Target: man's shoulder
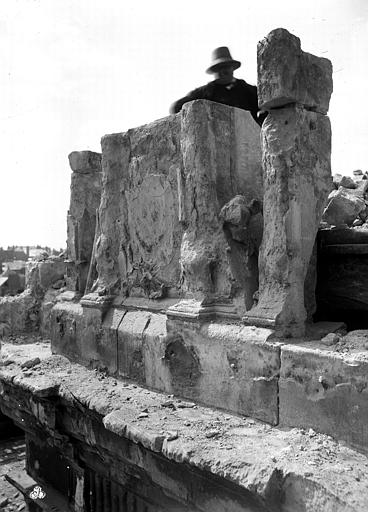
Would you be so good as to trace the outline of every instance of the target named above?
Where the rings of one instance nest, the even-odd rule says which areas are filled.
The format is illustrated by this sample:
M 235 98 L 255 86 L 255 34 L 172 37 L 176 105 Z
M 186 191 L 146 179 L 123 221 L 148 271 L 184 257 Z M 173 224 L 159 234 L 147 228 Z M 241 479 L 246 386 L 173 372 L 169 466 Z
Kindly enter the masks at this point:
M 236 79 L 236 82 L 239 87 L 245 88 L 249 90 L 256 91 L 257 89 L 258 88 L 254 85 L 248 84 L 245 80 L 241 79 Z
M 215 85 L 215 82 L 213 81 L 209 82 L 208 83 L 197 88 L 190 92 L 195 93 L 200 93 L 208 91 L 213 89 Z

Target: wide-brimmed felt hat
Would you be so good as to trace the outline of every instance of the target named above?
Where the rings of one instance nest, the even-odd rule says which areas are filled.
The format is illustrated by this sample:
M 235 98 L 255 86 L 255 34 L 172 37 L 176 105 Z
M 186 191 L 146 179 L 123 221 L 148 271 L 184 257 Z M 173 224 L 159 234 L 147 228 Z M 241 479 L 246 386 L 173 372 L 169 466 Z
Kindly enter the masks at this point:
M 218 67 L 224 64 L 230 64 L 233 66 L 234 70 L 239 68 L 242 64 L 238 61 L 233 59 L 230 53 L 229 48 L 224 46 L 225 47 L 219 47 L 212 51 L 212 62 L 210 66 L 206 71 L 208 73 L 214 73 Z

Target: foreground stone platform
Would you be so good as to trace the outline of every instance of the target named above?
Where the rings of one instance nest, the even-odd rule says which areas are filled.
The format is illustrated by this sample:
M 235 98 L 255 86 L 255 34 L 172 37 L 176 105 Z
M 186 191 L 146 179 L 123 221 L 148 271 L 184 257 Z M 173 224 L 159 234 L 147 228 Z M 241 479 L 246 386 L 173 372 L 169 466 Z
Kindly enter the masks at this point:
M 161 310 L 133 310 L 122 307 L 110 308 L 102 320 L 100 312 L 92 308 L 83 308 L 79 303 L 61 302 L 53 308 L 54 324 L 52 351 L 89 367 L 104 369 L 111 375 L 132 380 L 137 384 L 233 413 L 252 417 L 275 426 L 312 428 L 346 442 L 354 448 L 368 454 L 368 438 L 366 426 L 368 417 L 368 331 L 353 331 L 346 335 L 334 335 L 344 324 L 336 322 L 322 322 L 312 325 L 304 338 L 296 339 L 274 338 L 271 329 L 226 322 L 191 322 L 168 318 L 163 305 Z M 323 340 L 327 334 L 332 340 Z
M 83 510 L 90 491 L 98 483 L 103 490 L 99 501 L 118 504 L 119 493 L 150 511 L 289 511 L 336 511 L 361 512 L 368 509 L 368 458 L 311 429 L 281 429 L 247 418 L 242 418 L 149 390 L 127 381 L 119 381 L 99 371 L 89 370 L 58 355 L 51 355 L 49 343 L 21 345 L 3 344 L 0 372 L 0 409 L 25 430 L 27 439 L 27 470 L 38 483 L 46 478 L 60 492 L 65 492 L 64 473 L 70 477 L 70 500 L 76 510 Z

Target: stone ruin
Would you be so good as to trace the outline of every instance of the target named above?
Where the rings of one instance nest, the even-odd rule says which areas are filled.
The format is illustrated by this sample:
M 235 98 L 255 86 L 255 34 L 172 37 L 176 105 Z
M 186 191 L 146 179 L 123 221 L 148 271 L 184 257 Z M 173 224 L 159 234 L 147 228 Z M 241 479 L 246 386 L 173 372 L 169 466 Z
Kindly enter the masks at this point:
M 328 197 L 333 186 L 330 167 L 331 129 L 327 115 L 332 86 L 332 67 L 330 61 L 302 52 L 299 39 L 283 29 L 275 29 L 258 46 L 258 79 L 259 107 L 269 112 L 261 131 L 248 112 L 200 99 L 184 105 L 181 112 L 144 126 L 102 138 L 102 154 L 85 151 L 71 153 L 72 182 L 68 226 L 66 286 L 52 302 L 47 315 L 51 347 L 38 347 L 38 363 L 27 361 L 27 353 L 10 351 L 0 372 L 0 408 L 19 424 L 26 418 L 28 471 L 31 477 L 58 490 L 75 510 L 184 511 L 218 512 L 228 510 L 301 512 L 322 510 L 359 511 L 366 509 L 367 400 L 367 357 L 354 334 L 344 335 L 342 323 L 323 322 L 314 325 L 316 272 L 316 236 L 322 217 L 330 219 Z M 316 452 L 325 454 L 335 452 L 335 467 L 326 458 L 313 463 Z M 342 350 L 351 342 L 359 349 L 354 360 Z M 353 467 L 352 473 L 341 469 L 348 459 Z M 69 483 L 64 485 L 50 460 Z M 337 441 L 342 440 L 351 447 L 342 449 Z

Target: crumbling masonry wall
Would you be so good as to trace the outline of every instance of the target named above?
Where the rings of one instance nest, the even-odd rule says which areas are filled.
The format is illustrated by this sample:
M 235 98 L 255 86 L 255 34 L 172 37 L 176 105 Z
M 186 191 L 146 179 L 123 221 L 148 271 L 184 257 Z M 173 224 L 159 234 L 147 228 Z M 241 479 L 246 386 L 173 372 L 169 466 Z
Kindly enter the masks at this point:
M 258 126 L 247 112 L 202 100 L 185 105 L 181 114 L 166 118 L 122 134 L 107 135 L 102 140 L 103 187 L 100 210 L 101 234 L 97 243 L 98 290 L 100 294 L 122 294 L 128 297 L 153 299 L 176 298 L 190 299 L 195 302 L 195 308 L 200 309 L 203 304 L 225 299 L 231 303 L 238 318 L 245 310 L 245 296 L 251 296 L 256 289 L 249 290 L 246 280 L 238 279 L 246 266 L 246 246 L 238 248 L 239 259 L 228 257 L 231 251 L 219 215 L 221 208 L 237 194 L 243 195 L 245 200 L 262 199 L 261 152 Z

